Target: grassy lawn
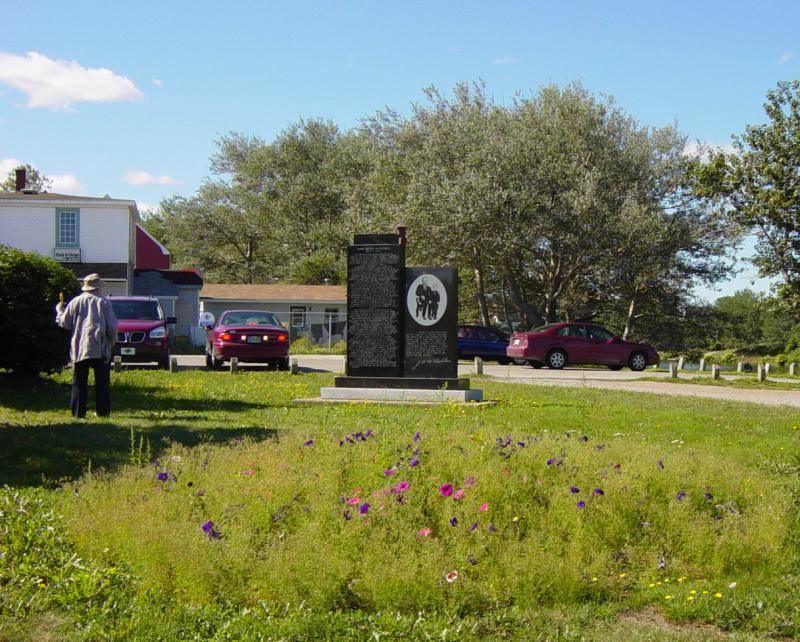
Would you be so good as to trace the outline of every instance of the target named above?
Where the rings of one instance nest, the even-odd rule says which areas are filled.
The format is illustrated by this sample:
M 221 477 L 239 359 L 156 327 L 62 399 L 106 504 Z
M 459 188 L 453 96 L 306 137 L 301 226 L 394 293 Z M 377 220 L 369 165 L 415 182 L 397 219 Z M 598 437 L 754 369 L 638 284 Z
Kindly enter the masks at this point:
M 710 375 L 700 375 L 698 374 L 690 377 L 671 378 L 665 377 L 646 377 L 639 380 L 665 383 L 699 385 L 729 387 L 747 389 L 782 390 L 789 390 L 800 391 L 800 378 L 797 383 L 782 381 L 776 381 L 768 379 L 763 382 L 759 382 L 755 376 L 740 376 L 738 375 L 734 378 L 722 378 L 715 381 Z M 783 378 L 783 375 L 771 375 L 773 376 Z
M 496 406 L 403 407 L 365 405 L 291 406 L 291 399 L 314 396 L 333 376 L 259 372 L 169 372 L 141 370 L 112 375 L 114 413 L 110 420 L 71 421 L 66 410 L 67 373 L 32 386 L 6 378 L 0 381 L 0 545 L 0 639 L 472 639 L 625 640 L 792 639 L 800 635 L 800 412 L 789 409 L 621 392 L 480 382 Z

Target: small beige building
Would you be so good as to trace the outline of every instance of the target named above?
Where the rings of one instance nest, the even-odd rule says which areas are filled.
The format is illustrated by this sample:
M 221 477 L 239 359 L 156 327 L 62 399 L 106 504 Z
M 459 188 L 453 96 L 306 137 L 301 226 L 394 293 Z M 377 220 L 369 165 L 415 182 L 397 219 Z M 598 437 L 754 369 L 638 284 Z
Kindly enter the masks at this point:
M 344 286 L 282 284 L 278 285 L 218 284 L 205 283 L 200 293 L 200 313 L 211 313 L 216 319 L 224 310 L 247 309 L 273 312 L 290 331 L 293 339 L 304 336 L 319 343 L 328 341 L 328 336 L 333 343 L 346 338 L 346 290 Z

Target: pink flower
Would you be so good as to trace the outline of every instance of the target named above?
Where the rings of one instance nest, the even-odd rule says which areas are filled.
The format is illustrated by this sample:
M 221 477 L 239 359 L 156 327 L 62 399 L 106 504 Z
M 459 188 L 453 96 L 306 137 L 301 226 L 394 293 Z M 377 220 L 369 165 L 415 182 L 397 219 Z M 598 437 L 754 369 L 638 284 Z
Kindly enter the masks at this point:
M 439 487 L 439 491 L 442 496 L 444 497 L 448 497 L 453 494 L 453 486 L 450 484 L 444 484 Z
M 465 492 L 465 488 L 462 488 L 458 490 L 453 494 L 453 499 L 458 500 L 462 498 Z
M 254 475 L 255 471 L 252 469 L 248 469 L 244 471 L 243 470 L 243 474 L 249 476 L 250 476 Z
M 405 491 L 410 487 L 410 483 L 408 481 L 404 480 L 395 485 L 391 492 L 397 493 L 401 493 Z
M 489 509 L 489 505 L 487 501 L 486 503 L 484 503 L 479 507 L 479 511 L 482 512 L 484 512 L 488 510 Z
M 451 583 L 457 580 L 459 576 L 458 571 L 454 569 L 455 570 L 453 570 L 446 574 L 445 578 L 448 583 Z
M 431 534 L 432 530 L 429 528 L 423 528 L 418 530 L 418 535 L 421 537 L 427 537 Z
M 474 476 L 470 476 L 465 479 L 464 484 L 465 487 L 472 487 L 474 486 L 476 482 L 476 478 Z
M 360 498 L 356 496 L 348 499 L 347 502 L 348 505 L 353 506 L 358 505 L 360 502 Z

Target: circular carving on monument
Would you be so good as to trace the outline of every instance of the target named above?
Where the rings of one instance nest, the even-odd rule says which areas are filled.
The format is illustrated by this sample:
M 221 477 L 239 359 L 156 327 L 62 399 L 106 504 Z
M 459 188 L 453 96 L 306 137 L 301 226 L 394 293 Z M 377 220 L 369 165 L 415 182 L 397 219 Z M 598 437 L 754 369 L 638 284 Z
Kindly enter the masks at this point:
M 422 326 L 430 326 L 435 324 L 444 316 L 447 305 L 447 294 L 443 283 L 433 274 L 419 275 L 412 283 L 407 294 L 407 308 L 412 319 Z

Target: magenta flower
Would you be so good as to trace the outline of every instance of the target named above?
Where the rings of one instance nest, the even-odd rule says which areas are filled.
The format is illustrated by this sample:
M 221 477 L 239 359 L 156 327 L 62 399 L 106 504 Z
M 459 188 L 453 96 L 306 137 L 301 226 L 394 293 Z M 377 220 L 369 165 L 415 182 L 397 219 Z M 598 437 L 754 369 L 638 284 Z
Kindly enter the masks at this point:
M 404 480 L 395 485 L 391 492 L 396 493 L 401 493 L 405 491 L 410 487 L 410 483 L 408 481 Z
M 465 492 L 465 488 L 462 488 L 458 490 L 453 494 L 453 498 L 456 500 L 460 500 L 463 496 Z
M 576 503 L 576 507 L 580 509 L 581 509 L 585 508 L 585 504 L 586 505 L 584 501 L 579 501 Z
M 421 537 L 427 537 L 431 534 L 432 530 L 429 528 L 423 528 L 418 530 L 418 535 Z
M 370 504 L 365 502 L 359 507 L 359 514 L 364 515 L 368 513 L 370 506 Z
M 482 512 L 486 512 L 489 508 L 489 504 L 490 503 L 486 502 L 479 507 L 479 511 Z
M 575 494 L 579 493 L 580 492 L 579 488 L 573 485 L 571 485 L 570 488 L 570 493 Z
M 448 497 L 452 495 L 454 490 L 452 484 L 444 484 L 439 487 L 440 494 L 444 497 Z
M 347 500 L 347 504 L 351 506 L 354 506 L 359 504 L 360 502 L 360 498 L 356 496 L 357 497 L 352 497 Z

